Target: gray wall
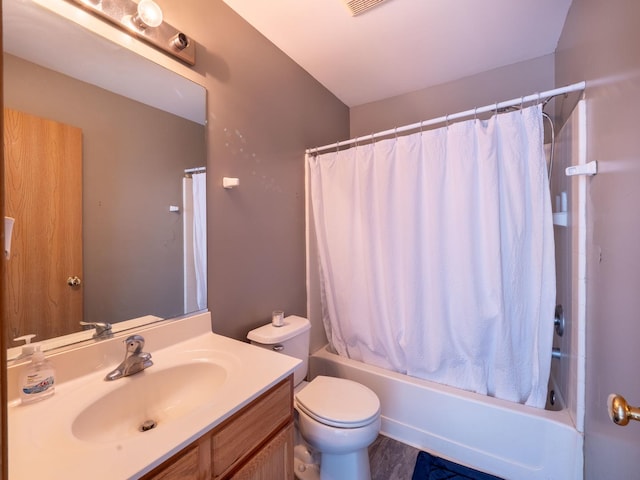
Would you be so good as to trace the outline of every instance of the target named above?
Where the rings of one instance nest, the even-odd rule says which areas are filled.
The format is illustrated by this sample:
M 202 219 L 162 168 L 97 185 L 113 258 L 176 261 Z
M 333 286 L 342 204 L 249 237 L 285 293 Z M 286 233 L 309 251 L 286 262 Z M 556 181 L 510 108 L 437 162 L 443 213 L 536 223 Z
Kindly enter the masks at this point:
M 399 96 L 351 108 L 350 135 L 355 137 L 406 125 L 503 101 L 554 88 L 554 55 L 549 55 L 503 67 L 447 83 Z
M 556 52 L 556 81 L 558 85 L 586 80 L 588 161 L 598 160 L 599 173 L 589 180 L 587 247 L 587 333 L 585 448 L 586 479 L 617 479 L 638 478 L 637 462 L 640 451 L 640 426 L 635 424 L 622 428 L 614 425 L 607 416 L 606 403 L 608 393 L 622 393 L 632 405 L 640 404 L 640 384 L 637 373 L 637 320 L 640 303 L 638 288 L 640 284 L 640 217 L 637 213 L 637 206 L 640 202 L 640 142 L 636 119 L 640 96 L 640 57 L 638 50 L 640 35 L 637 22 L 640 17 L 640 3 L 634 0 L 614 0 L 609 3 L 590 0 L 574 0 Z
M 269 320 L 272 309 L 282 309 L 287 314 L 306 315 L 305 267 L 304 152 L 306 148 L 348 138 L 349 109 L 288 57 L 219 0 L 186 0 L 179 2 L 163 2 L 167 21 L 186 32 L 199 43 L 195 71 L 201 74 L 208 93 L 208 303 L 215 332 L 243 340 L 249 330 Z M 238 189 L 224 190 L 221 185 L 223 176 L 239 177 L 240 185 Z
M 182 176 L 185 168 L 202 165 L 205 161 L 205 131 L 203 126 L 145 105 L 9 55 L 4 55 L 5 106 L 82 128 L 83 134 L 83 259 L 84 320 L 114 322 L 151 314 L 165 318 L 183 314 L 182 233 L 182 216 L 168 211 L 170 205 L 182 205 Z

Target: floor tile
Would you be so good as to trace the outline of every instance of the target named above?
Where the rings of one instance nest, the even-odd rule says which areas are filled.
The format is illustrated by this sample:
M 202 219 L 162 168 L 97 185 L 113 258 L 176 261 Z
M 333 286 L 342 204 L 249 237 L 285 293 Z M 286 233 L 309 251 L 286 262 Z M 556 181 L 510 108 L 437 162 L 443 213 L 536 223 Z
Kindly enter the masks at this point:
M 372 480 L 411 480 L 412 475 L 417 455 L 420 450 L 380 434 L 369 448 L 369 454 Z

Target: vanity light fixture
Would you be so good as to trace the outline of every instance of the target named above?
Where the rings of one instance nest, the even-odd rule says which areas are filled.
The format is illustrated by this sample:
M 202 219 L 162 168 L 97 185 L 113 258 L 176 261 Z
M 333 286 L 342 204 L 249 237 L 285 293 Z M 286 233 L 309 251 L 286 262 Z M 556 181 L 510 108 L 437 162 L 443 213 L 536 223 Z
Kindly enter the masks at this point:
M 148 27 L 157 27 L 161 25 L 163 21 L 163 12 L 159 5 L 152 0 L 139 0 L 136 14 L 132 18 L 132 23 L 139 28 L 144 29 Z
M 381 3 L 386 0 L 343 0 L 353 16 L 356 16 L 360 14 L 365 12 Z
M 164 21 L 161 7 L 153 0 L 141 0 L 137 2 L 133 0 L 66 0 L 71 3 L 79 6 L 119 27 L 128 33 L 156 47 L 190 65 L 195 65 L 195 42 L 184 33 Z

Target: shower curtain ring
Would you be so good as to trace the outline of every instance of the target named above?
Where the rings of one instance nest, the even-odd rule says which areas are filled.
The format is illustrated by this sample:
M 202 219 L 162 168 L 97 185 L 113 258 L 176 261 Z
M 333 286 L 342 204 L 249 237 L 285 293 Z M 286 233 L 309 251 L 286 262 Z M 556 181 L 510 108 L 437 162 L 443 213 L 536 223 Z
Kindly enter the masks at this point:
M 524 100 L 524 96 L 521 97 L 520 107 L 520 111 L 522 114 Z
M 445 119 L 445 125 L 448 130 L 449 127 L 449 118 L 448 120 L 449 114 L 446 114 Z
M 478 107 L 475 107 L 474 110 L 474 121 L 477 121 L 477 111 Z
M 420 127 L 419 125 L 420 131 L 421 135 L 423 132 L 423 121 L 420 121 Z

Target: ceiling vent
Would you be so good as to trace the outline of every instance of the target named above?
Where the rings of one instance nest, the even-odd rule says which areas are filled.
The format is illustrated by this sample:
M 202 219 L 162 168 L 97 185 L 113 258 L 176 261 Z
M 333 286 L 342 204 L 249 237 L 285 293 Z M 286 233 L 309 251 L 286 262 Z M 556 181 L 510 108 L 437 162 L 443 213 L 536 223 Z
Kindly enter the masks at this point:
M 387 0 L 343 0 L 349 9 L 353 17 L 354 16 L 359 15 L 385 1 Z

